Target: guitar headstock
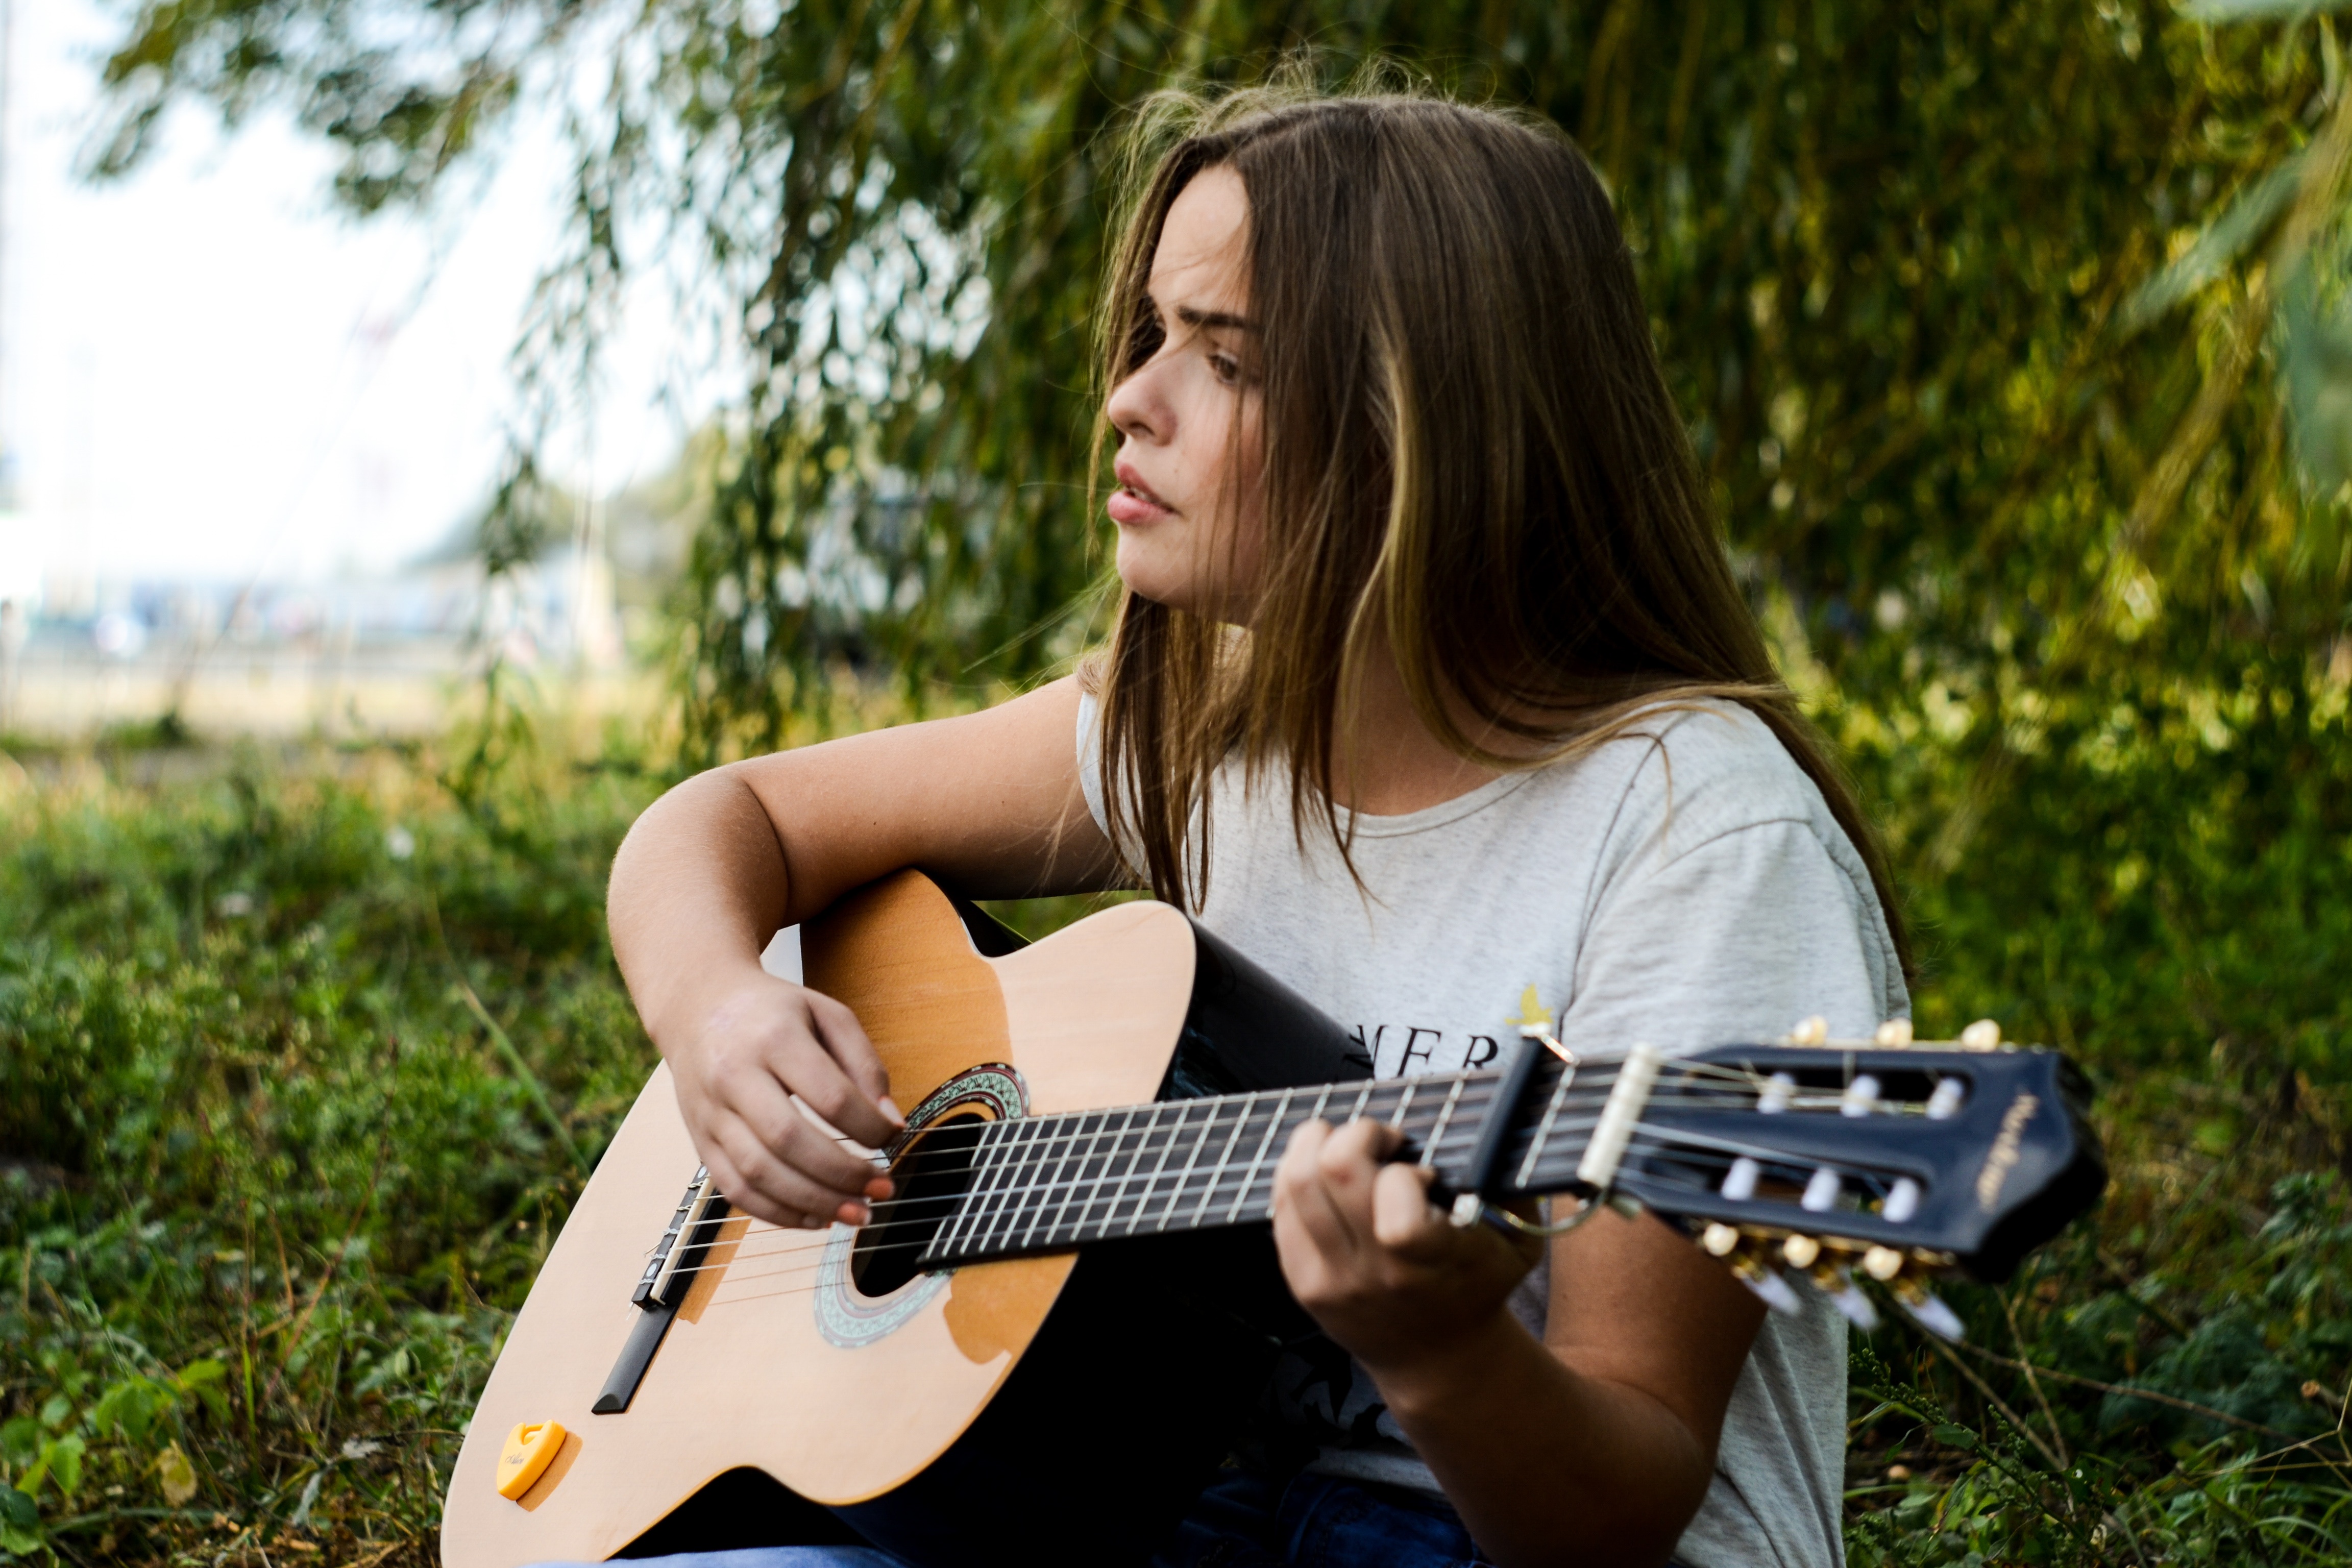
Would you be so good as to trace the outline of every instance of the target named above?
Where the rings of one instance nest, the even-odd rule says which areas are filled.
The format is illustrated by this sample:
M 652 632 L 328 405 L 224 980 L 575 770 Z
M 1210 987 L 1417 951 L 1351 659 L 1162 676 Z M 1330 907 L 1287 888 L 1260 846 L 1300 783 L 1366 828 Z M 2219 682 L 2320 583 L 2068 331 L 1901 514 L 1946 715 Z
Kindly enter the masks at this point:
M 1664 1061 L 1612 1189 L 1679 1222 L 1775 1306 L 1793 1307 L 1790 1274 L 1820 1287 L 1857 1322 L 1875 1321 L 1854 1277 L 1877 1280 L 1929 1329 L 1956 1334 L 1958 1321 L 1922 1288 L 1924 1278 L 1954 1270 L 1988 1282 L 2008 1278 L 2021 1257 L 2095 1201 L 2106 1181 L 2100 1143 L 2085 1120 L 2089 1085 L 2057 1052 L 2000 1045 L 1995 1026 L 1975 1025 L 1959 1041 L 1911 1044 L 1907 1024 L 1888 1025 L 1871 1041 L 1833 1041 L 1811 1019 L 1782 1044 L 1723 1047 Z

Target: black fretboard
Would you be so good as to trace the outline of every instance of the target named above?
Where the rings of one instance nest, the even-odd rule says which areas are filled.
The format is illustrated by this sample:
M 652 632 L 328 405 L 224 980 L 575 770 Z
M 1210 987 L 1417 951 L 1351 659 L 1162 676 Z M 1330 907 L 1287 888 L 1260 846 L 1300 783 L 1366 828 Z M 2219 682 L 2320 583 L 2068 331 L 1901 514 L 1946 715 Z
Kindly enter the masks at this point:
M 1020 1119 L 988 1124 L 971 1140 L 971 1181 L 919 1264 L 929 1269 L 1138 1236 L 1193 1231 L 1264 1220 L 1270 1216 L 1274 1173 L 1294 1130 L 1313 1118 L 1339 1123 L 1360 1117 L 1388 1122 L 1405 1133 L 1404 1157 L 1433 1166 L 1451 1184 L 1476 1150 L 1506 1075 L 1489 1070 L 1320 1086 Z M 1507 1193 L 1550 1193 L 1565 1188 L 1614 1074 L 1614 1065 L 1584 1067 L 1571 1076 L 1547 1058 L 1528 1084 L 1496 1173 Z

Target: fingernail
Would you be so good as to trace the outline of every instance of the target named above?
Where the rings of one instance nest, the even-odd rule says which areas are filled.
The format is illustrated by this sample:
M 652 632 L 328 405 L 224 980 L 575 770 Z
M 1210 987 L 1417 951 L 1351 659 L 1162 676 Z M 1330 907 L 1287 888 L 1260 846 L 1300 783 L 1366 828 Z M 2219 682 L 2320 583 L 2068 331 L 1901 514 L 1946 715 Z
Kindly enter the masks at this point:
M 843 1223 L 855 1226 L 864 1226 L 870 1219 L 870 1210 L 863 1204 L 853 1200 L 843 1202 L 836 1212 L 838 1219 Z
M 897 1126 L 903 1128 L 906 1124 L 906 1119 L 903 1113 L 889 1096 L 886 1095 L 878 1099 L 877 1105 L 887 1120 Z
M 869 1198 L 879 1200 L 888 1199 L 894 1193 L 894 1185 L 890 1178 L 878 1176 L 868 1182 L 864 1191 Z

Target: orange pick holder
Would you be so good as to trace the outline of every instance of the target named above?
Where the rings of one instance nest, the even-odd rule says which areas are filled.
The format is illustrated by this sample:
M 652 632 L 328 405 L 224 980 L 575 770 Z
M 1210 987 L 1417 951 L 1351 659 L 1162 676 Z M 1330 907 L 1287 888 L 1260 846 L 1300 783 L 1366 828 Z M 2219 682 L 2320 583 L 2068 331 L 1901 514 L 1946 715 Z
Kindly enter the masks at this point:
M 540 1478 L 566 1439 L 566 1430 L 559 1422 L 519 1423 L 509 1435 L 497 1470 L 497 1489 L 501 1496 L 518 1501 Z

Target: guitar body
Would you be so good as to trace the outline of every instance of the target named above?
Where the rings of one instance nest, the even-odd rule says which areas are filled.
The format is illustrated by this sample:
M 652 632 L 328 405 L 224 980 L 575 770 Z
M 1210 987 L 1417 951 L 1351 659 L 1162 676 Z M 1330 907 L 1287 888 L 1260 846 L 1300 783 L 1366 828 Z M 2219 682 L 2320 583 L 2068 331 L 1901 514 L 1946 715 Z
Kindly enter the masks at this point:
M 642 1314 L 630 1295 L 697 1163 L 666 1067 L 656 1070 L 604 1154 L 536 1280 L 480 1401 L 451 1479 L 442 1533 L 447 1568 L 488 1568 L 727 1545 L 865 1539 L 922 1563 L 985 1561 L 991 1538 L 1022 1562 L 1136 1560 L 1172 1524 L 1216 1464 L 1270 1365 L 1282 1296 L 1263 1227 L 986 1262 L 911 1278 L 868 1297 L 846 1253 L 852 1232 L 784 1231 L 733 1215 L 719 1226 L 624 1411 L 591 1413 Z M 1033 1115 L 1138 1103 L 1164 1092 L 1219 1092 L 1366 1074 L 1346 1035 L 1162 904 L 1135 902 L 1104 911 L 1031 947 L 967 923 L 958 906 L 919 873 L 902 873 L 862 889 L 803 929 L 806 984 L 855 1009 L 913 1121 Z M 518 1500 L 496 1490 L 502 1445 L 515 1426 L 554 1420 L 567 1430 L 553 1460 Z M 706 1529 L 687 1510 L 654 1536 L 646 1533 L 722 1476 L 749 1468 L 778 1486 L 734 1475 L 711 1491 Z

